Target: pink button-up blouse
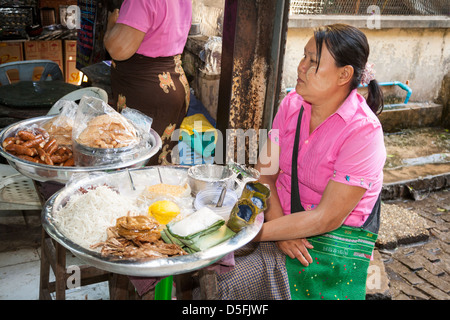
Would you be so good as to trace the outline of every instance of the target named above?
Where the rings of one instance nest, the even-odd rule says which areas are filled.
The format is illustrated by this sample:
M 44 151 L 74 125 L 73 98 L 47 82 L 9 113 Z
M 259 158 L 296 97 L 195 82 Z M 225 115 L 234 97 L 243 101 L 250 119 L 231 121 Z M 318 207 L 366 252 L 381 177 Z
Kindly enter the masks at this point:
M 382 127 L 376 115 L 370 110 L 364 98 L 354 89 L 339 109 L 322 123 L 310 134 L 311 105 L 304 101 L 302 97 L 294 91 L 288 94 L 282 102 L 274 119 L 272 129 L 269 133 L 269 138 L 280 147 L 280 172 L 276 182 L 277 192 L 280 199 L 284 214 L 290 214 L 291 172 L 292 153 L 298 116 L 301 106 L 304 106 L 301 128 L 298 159 L 298 176 L 301 201 L 305 210 L 312 210 L 318 205 L 329 180 L 355 186 L 364 187 L 366 191 L 363 197 L 344 222 L 345 225 L 360 227 L 369 216 L 381 190 L 383 179 L 383 168 L 386 157 Z
M 191 25 L 192 11 L 192 5 L 191 0 L 125 0 L 121 6 L 117 23 L 122 23 L 146 33 L 146 34 L 137 52 L 139 54 L 150 57 L 165 57 L 177 55 L 182 53 L 184 48 Z

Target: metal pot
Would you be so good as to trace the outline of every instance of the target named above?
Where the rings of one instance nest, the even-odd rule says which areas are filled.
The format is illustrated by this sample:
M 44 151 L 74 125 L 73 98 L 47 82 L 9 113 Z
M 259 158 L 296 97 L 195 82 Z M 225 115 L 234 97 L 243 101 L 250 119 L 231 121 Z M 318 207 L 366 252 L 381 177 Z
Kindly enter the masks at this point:
M 192 194 L 195 195 L 200 191 L 209 188 L 221 187 L 226 186 L 227 188 L 234 189 L 235 177 L 234 173 L 228 166 L 209 164 L 203 164 L 190 167 L 188 171 L 188 182 L 191 188 Z

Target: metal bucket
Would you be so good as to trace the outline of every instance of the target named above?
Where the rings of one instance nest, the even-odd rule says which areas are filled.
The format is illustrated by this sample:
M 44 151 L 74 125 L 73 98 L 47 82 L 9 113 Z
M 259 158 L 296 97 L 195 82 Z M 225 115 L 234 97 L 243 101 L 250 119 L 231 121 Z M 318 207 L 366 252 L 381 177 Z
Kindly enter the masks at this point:
M 209 164 L 203 164 L 191 167 L 188 171 L 188 182 L 191 188 L 192 194 L 195 195 L 200 191 L 209 188 L 221 187 L 225 186 L 228 188 L 234 189 L 234 173 L 228 166 Z

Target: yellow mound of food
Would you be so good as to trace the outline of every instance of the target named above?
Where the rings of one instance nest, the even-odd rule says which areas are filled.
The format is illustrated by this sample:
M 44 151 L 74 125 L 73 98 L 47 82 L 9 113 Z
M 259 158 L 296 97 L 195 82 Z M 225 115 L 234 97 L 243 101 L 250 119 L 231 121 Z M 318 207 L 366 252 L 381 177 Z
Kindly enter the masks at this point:
M 144 197 L 153 198 L 164 196 L 181 197 L 185 197 L 189 195 L 191 191 L 189 186 L 187 183 L 183 186 L 160 183 L 161 184 L 157 184 L 147 187 L 143 194 Z
M 172 201 L 166 200 L 161 200 L 155 202 L 149 206 L 148 212 L 150 216 L 154 217 L 160 224 L 167 224 L 180 213 L 180 209 L 178 205 Z

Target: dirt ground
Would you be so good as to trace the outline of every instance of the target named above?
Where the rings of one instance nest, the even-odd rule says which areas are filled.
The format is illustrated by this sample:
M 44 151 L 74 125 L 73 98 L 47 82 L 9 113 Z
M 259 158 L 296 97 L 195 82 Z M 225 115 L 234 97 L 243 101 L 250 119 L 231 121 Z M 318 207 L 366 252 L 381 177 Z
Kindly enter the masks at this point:
M 385 143 L 387 154 L 387 158 L 384 170 L 384 183 L 387 183 L 413 179 L 430 175 L 435 175 L 450 172 L 450 134 L 449 130 L 441 128 L 421 128 L 419 129 L 406 129 L 396 133 L 385 134 Z

